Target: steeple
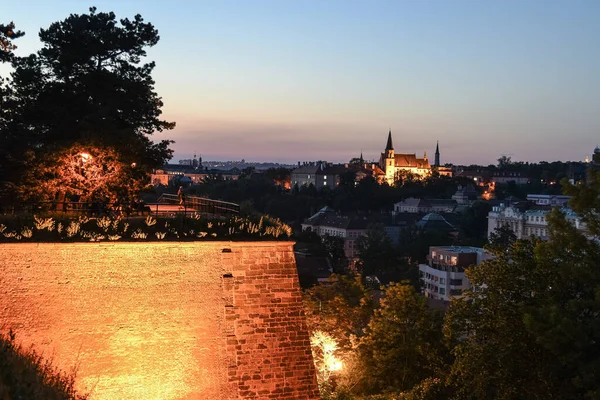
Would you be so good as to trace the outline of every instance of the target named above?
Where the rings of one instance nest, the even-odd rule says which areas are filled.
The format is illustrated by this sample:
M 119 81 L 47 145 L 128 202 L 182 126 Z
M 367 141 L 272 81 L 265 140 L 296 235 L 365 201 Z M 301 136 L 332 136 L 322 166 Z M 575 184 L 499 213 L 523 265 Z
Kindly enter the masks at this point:
M 386 151 L 391 150 L 395 150 L 393 149 L 391 133 L 391 128 L 389 131 L 387 142 L 386 148 L 385 149 Z
M 364 160 L 362 150 L 360 156 L 359 162 L 360 160 L 360 166 L 363 167 L 364 165 Z
M 437 167 L 441 166 L 440 165 L 440 160 L 439 145 L 439 141 L 437 141 L 435 154 L 435 158 L 434 165 Z
M 427 159 L 426 149 L 424 152 L 424 160 L 428 160 Z

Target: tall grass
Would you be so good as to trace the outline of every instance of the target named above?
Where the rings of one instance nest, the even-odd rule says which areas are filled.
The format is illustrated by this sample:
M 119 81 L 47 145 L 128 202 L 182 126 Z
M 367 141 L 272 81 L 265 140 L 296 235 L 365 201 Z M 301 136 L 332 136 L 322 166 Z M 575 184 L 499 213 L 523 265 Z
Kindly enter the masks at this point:
M 75 369 L 68 372 L 64 372 L 55 367 L 50 359 L 46 359 L 32 347 L 25 348 L 15 340 L 15 336 L 12 331 L 7 334 L 0 334 L 0 400 L 16 400 L 20 399 L 35 400 L 52 400 L 65 399 L 82 400 L 87 399 L 89 395 L 82 395 L 77 393 L 74 387 L 76 373 Z

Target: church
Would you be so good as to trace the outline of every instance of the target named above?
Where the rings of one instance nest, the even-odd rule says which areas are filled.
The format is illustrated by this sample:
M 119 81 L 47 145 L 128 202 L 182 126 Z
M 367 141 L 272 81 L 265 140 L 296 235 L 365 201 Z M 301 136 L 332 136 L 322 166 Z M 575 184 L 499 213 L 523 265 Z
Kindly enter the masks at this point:
M 417 158 L 415 153 L 395 153 L 392 142 L 391 129 L 389 132 L 385 151 L 381 153 L 379 165 L 385 173 L 385 179 L 391 186 L 395 182 L 397 174 L 401 171 L 406 171 L 419 176 L 424 177 L 431 173 L 432 168 L 425 151 L 423 158 Z M 451 175 L 451 171 L 447 168 L 440 168 L 440 162 L 439 143 L 436 147 L 434 166 L 442 175 Z

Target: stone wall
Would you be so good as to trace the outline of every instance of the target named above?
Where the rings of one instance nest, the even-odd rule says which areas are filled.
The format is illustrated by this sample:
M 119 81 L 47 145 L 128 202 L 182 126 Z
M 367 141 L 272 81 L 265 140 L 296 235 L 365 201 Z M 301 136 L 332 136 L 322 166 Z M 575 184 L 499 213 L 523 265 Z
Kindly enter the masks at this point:
M 19 340 L 40 350 L 61 369 L 77 368 L 77 386 L 80 391 L 90 393 L 92 399 L 142 398 L 147 399 L 317 399 L 318 393 L 291 242 L 156 242 L 142 243 L 0 244 L 0 330 L 14 330 Z

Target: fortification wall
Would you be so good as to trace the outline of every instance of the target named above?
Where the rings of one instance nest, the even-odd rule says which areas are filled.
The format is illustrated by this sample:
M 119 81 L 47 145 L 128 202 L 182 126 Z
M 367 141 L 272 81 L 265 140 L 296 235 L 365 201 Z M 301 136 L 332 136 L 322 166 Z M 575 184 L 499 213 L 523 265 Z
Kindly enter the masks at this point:
M 25 345 L 32 344 L 64 370 L 77 366 L 77 388 L 91 393 L 91 399 L 317 399 L 318 393 L 291 242 L 157 242 L 151 243 L 72 243 L 0 244 L 0 327 L 1 331 L 13 330 Z

